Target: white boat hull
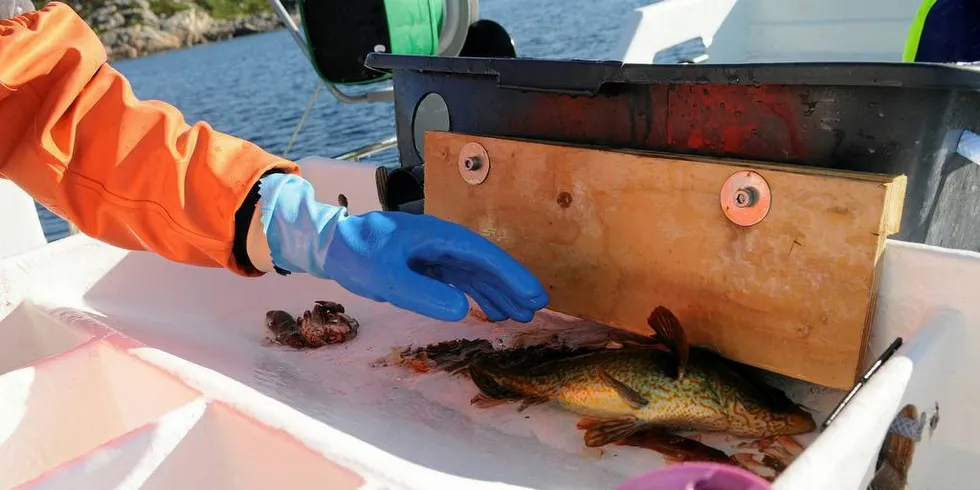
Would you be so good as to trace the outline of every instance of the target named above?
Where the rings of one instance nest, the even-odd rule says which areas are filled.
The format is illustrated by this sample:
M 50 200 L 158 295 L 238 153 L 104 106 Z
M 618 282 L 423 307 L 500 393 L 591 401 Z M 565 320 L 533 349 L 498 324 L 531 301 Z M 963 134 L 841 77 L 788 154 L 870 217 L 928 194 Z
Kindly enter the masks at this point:
M 0 488 L 270 488 L 274 483 L 288 488 L 607 489 L 664 463 L 655 452 L 619 446 L 600 452 L 585 450 L 573 415 L 545 405 L 518 414 L 512 405 L 483 410 L 468 405 L 475 390 L 468 381 L 440 375 L 417 376 L 397 368 L 373 368 L 369 365 L 395 346 L 454 338 L 488 336 L 514 325 L 490 326 L 472 318 L 457 324 L 442 323 L 351 295 L 333 283 L 299 275 L 243 279 L 223 270 L 182 266 L 148 253 L 131 253 L 76 235 L 0 263 Z M 980 255 L 891 241 L 886 249 L 870 355 L 872 360 L 898 335 L 906 342 L 834 422 L 774 484 L 777 489 L 864 489 L 890 419 L 908 402 L 930 415 L 939 405 L 942 421 L 917 444 L 910 488 L 968 489 L 980 474 L 974 442 L 980 433 L 971 415 L 980 390 L 972 378 L 980 369 L 980 359 L 968 355 L 978 344 L 980 305 L 975 287 L 980 275 Z M 341 302 L 361 324 L 359 336 L 349 343 L 305 352 L 263 345 L 265 312 L 271 308 L 300 313 L 321 298 Z M 378 205 L 372 166 L 311 158 L 302 162 L 321 199 L 333 200 L 341 184 L 356 213 Z M 819 406 L 818 422 L 843 393 L 795 383 L 793 391 Z M 560 323 L 561 318 L 545 313 L 536 323 Z

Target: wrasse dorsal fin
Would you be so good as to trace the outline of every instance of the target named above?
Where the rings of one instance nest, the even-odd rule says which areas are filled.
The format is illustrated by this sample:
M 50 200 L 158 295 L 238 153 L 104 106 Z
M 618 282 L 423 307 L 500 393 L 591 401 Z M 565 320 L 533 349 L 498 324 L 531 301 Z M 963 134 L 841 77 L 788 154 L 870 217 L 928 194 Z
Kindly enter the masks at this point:
M 648 324 L 655 331 L 657 336 L 666 347 L 674 354 L 676 361 L 676 372 L 674 377 L 679 380 L 683 377 L 688 359 L 689 355 L 689 347 L 685 332 L 679 321 L 673 313 L 665 307 L 659 305 L 653 311 L 648 318 Z
M 585 430 L 584 440 L 587 447 L 599 447 L 626 439 L 644 427 L 646 424 L 635 417 L 631 416 L 612 419 L 602 419 L 584 418 L 579 421 L 577 428 Z
M 600 378 L 606 385 L 613 389 L 635 409 L 639 409 L 649 404 L 649 400 L 641 394 L 615 378 L 602 368 L 598 366 L 597 371 Z
M 563 363 L 580 356 L 586 356 L 605 349 L 601 348 L 575 347 L 542 345 L 500 349 L 484 355 L 480 358 L 497 369 L 501 369 L 513 372 L 519 372 L 537 369 L 542 369 L 555 363 Z

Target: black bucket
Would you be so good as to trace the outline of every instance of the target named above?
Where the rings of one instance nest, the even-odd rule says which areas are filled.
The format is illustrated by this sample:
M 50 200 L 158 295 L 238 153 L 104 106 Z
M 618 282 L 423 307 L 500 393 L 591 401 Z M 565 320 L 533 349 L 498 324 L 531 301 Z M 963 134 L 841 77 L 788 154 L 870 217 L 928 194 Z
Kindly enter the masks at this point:
M 891 238 L 980 252 L 980 166 L 956 152 L 962 136 L 980 132 L 980 71 L 976 67 L 917 63 L 806 63 L 706 65 L 624 65 L 618 62 L 433 57 L 370 54 L 366 66 L 393 72 L 398 146 L 402 168 L 411 168 L 424 164 L 414 136 L 432 128 L 481 135 L 594 145 L 610 148 L 641 149 L 908 176 L 908 186 L 900 233 Z M 423 116 L 416 127 L 416 112 L 425 97 L 445 102 L 447 122 Z

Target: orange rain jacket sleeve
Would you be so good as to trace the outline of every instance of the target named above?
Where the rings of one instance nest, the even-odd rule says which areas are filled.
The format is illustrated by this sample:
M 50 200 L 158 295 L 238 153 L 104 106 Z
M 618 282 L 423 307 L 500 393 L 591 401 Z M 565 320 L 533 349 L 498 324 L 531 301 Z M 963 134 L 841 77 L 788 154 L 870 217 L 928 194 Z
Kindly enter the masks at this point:
M 254 144 L 213 130 L 206 122 L 188 126 L 179 110 L 162 102 L 137 100 L 127 80 L 107 63 L 106 51 L 99 38 L 68 5 L 54 2 L 37 11 L 0 21 L 0 176 L 10 179 L 51 211 L 74 223 L 85 234 L 124 249 L 151 251 L 177 262 L 205 266 L 221 266 L 248 277 L 262 274 L 232 249 L 236 233 L 236 213 L 261 177 L 274 169 L 299 174 L 296 164 L 268 154 Z

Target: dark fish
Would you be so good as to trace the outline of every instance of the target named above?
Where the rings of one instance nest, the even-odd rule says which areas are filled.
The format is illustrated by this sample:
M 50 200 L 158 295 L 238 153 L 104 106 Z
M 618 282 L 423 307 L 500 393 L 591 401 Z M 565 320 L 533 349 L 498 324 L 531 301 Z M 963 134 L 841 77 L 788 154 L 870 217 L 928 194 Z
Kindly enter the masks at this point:
M 869 485 L 868 490 L 905 490 L 909 489 L 908 476 L 912 463 L 916 444 L 915 440 L 894 431 L 888 431 L 879 454 L 879 459 L 877 463 L 875 473 Z M 897 419 L 916 420 L 918 410 L 912 405 L 907 405 L 897 415 Z M 921 426 L 926 425 L 926 421 L 923 413 Z
M 273 334 L 272 343 L 289 346 L 297 349 L 308 348 L 317 348 L 330 344 L 340 343 L 356 337 L 359 327 L 357 320 L 346 314 L 342 304 L 325 301 L 317 301 L 313 309 L 306 311 L 295 320 L 289 313 L 275 309 L 266 313 L 266 326 Z
M 693 461 L 732 464 L 737 464 L 732 457 L 724 452 L 692 439 L 662 431 L 654 430 L 649 430 L 635 433 L 620 441 L 616 442 L 617 445 L 632 446 L 650 449 L 664 455 L 667 460 L 673 462 L 689 462 Z
M 396 349 L 389 355 L 379 359 L 371 364 L 375 367 L 381 366 L 404 365 L 410 366 L 415 372 L 444 371 L 454 374 L 466 369 L 468 365 L 476 356 L 493 352 L 494 348 L 490 342 L 484 339 L 457 339 L 419 347 L 409 347 L 401 349 Z

